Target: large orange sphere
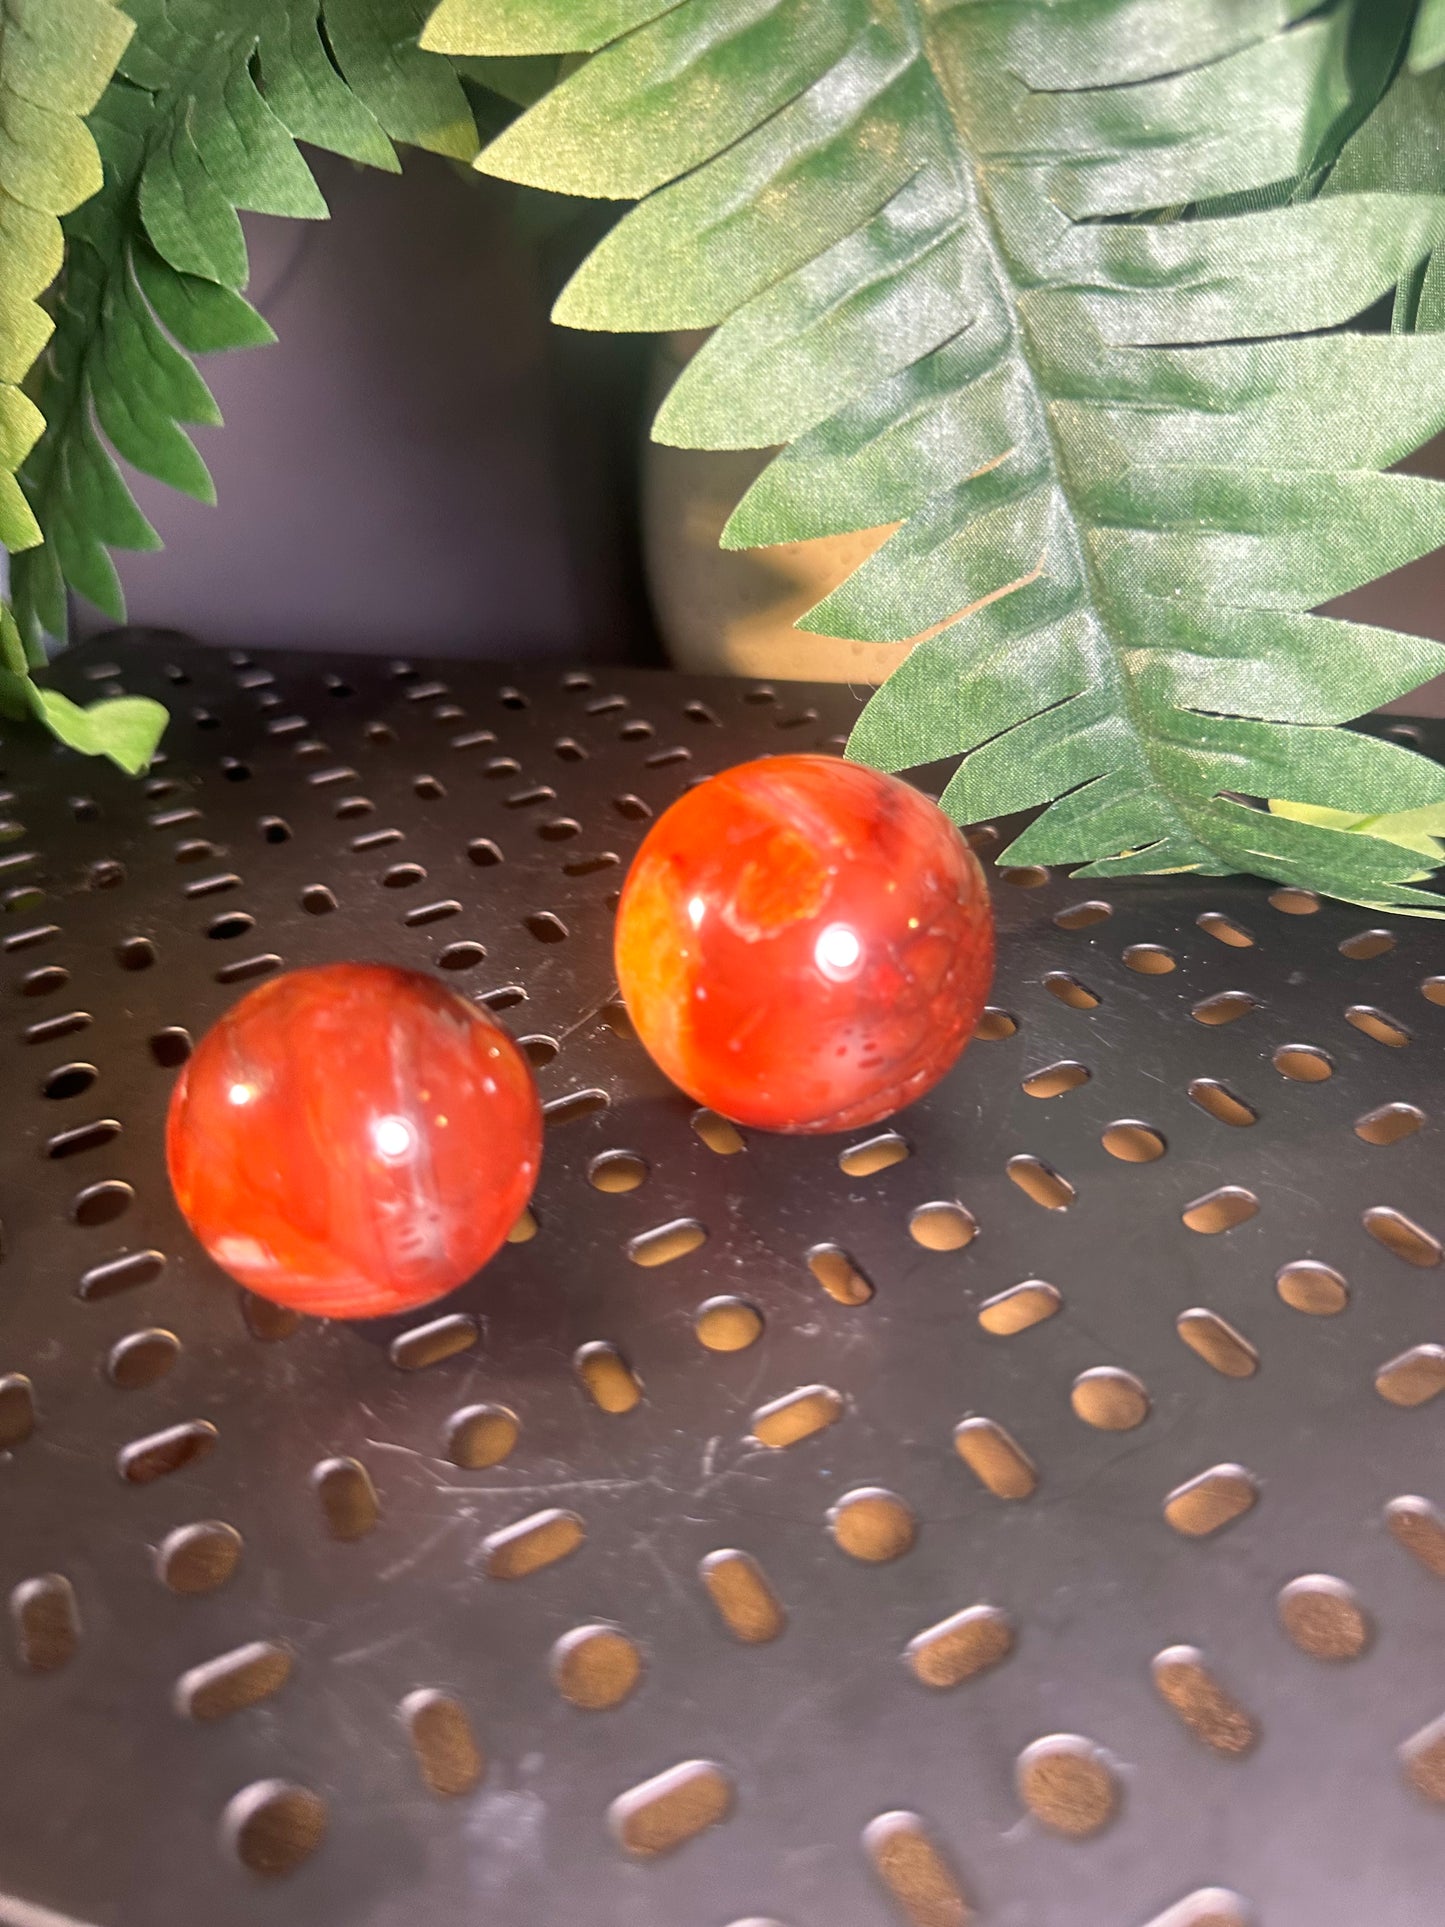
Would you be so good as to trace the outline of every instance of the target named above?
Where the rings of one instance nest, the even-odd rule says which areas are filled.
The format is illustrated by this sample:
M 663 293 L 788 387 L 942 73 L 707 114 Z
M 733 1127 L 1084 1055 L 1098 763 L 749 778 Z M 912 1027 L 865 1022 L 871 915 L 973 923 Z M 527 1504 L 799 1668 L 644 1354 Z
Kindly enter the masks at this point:
M 536 1183 L 541 1151 L 540 1107 L 529 1066 L 513 1042 L 485 1012 L 424 974 L 377 965 L 337 964 L 285 974 L 251 991 L 206 1034 L 175 1085 L 168 1117 L 166 1158 L 180 1210 L 212 1257 L 251 1291 L 305 1312 L 346 1319 L 398 1312 L 434 1299 L 466 1280 L 492 1255 L 520 1216 Z
M 993 918 L 983 873 L 960 833 L 929 799 L 897 779 L 831 756 L 777 756 L 735 767 L 691 789 L 658 819 L 636 854 L 622 894 L 616 927 L 616 962 L 621 990 L 641 1041 L 664 1072 L 691 1097 L 739 1123 L 775 1131 L 820 1132 L 854 1128 L 884 1118 L 931 1087 L 960 1055 L 982 1011 L 994 968 Z

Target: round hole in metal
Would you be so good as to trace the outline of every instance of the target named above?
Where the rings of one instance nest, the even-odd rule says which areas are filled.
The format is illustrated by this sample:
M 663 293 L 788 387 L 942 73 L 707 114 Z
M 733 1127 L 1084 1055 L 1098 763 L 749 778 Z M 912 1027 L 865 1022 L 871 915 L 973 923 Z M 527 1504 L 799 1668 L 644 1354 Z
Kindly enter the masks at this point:
M 754 1344 L 763 1334 L 765 1320 L 756 1306 L 738 1297 L 720 1296 L 703 1302 L 694 1315 L 694 1329 L 700 1343 L 708 1350 L 721 1353 L 742 1351 Z
M 450 1416 L 445 1429 L 446 1453 L 452 1463 L 464 1469 L 485 1469 L 504 1461 L 514 1450 L 520 1436 L 520 1423 L 515 1412 L 499 1404 L 483 1403 L 462 1407 Z
M 148 938 L 137 936 L 124 940 L 118 944 L 115 952 L 116 960 L 123 969 L 134 972 L 151 968 L 157 962 L 157 953 L 154 945 Z
M 270 1878 L 290 1874 L 321 1845 L 327 1826 L 327 1807 L 320 1795 L 307 1788 L 276 1779 L 255 1782 L 232 1797 L 226 1808 L 222 1825 L 222 1835 L 239 1861 L 253 1873 Z

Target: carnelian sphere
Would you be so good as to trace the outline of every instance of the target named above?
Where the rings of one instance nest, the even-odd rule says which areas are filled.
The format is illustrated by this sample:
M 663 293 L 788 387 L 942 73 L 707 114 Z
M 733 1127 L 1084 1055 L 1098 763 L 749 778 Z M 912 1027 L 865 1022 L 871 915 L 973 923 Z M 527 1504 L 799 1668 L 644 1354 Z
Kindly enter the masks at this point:
M 168 1116 L 166 1160 L 180 1210 L 209 1254 L 244 1286 L 278 1303 L 321 1316 L 355 1318 L 403 1311 L 451 1291 L 490 1258 L 521 1215 L 535 1184 L 541 1153 L 541 1111 L 530 1069 L 519 1050 L 488 1014 L 424 974 L 385 966 L 350 963 L 304 969 L 271 980 L 243 997 L 203 1038 L 175 1085 Z
M 616 926 L 616 964 L 622 993 L 640 1039 L 666 1075 L 701 1103 L 740 1123 L 777 1132 L 822 1132 L 854 1128 L 884 1118 L 931 1087 L 955 1061 L 978 1023 L 994 968 L 993 922 L 986 882 L 965 840 L 931 800 L 896 778 L 826 755 L 784 755 L 736 766 L 690 790 L 658 819 L 636 854 L 622 893 Z

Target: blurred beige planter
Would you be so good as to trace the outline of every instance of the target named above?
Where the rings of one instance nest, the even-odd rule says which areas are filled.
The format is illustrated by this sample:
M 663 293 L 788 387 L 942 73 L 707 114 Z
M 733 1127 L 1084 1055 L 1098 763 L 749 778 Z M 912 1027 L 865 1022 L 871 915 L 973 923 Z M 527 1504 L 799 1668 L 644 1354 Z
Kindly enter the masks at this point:
M 795 620 L 831 590 L 886 539 L 891 527 L 743 551 L 722 551 L 717 545 L 722 528 L 747 487 L 768 461 L 771 451 L 693 451 L 649 443 L 644 455 L 643 530 L 649 585 L 659 625 L 673 664 L 686 671 L 872 684 L 881 681 L 908 654 L 913 641 L 880 644 L 829 638 L 794 629 Z M 653 406 L 665 393 L 696 338 L 672 337 L 659 350 Z

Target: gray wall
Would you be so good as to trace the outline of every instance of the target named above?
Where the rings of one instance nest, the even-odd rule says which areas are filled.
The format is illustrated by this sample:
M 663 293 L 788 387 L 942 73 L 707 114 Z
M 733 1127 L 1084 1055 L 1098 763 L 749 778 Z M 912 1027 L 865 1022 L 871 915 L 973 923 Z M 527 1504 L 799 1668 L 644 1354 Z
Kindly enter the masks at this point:
M 203 366 L 227 426 L 196 431 L 220 504 L 206 507 L 129 471 L 139 502 L 166 544 L 163 551 L 117 557 L 133 621 L 188 629 L 212 642 L 505 656 L 646 654 L 649 622 L 638 589 L 632 511 L 638 344 L 563 336 L 546 318 L 561 266 L 556 236 L 538 231 L 538 199 L 430 156 L 410 154 L 400 178 L 311 155 L 333 218 L 318 224 L 248 216 L 253 299 L 280 337 L 276 346 L 210 357 Z

